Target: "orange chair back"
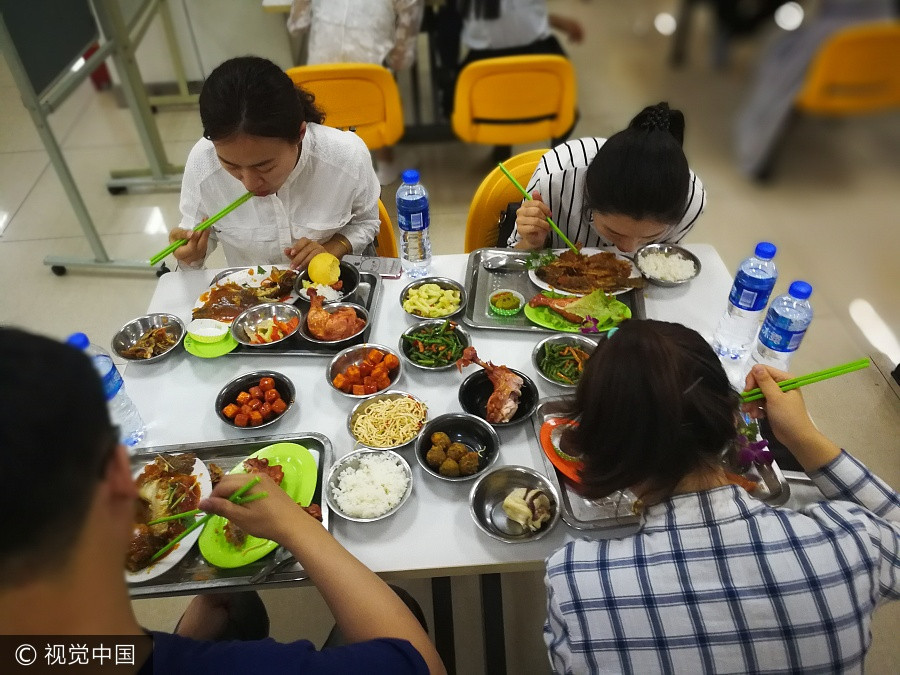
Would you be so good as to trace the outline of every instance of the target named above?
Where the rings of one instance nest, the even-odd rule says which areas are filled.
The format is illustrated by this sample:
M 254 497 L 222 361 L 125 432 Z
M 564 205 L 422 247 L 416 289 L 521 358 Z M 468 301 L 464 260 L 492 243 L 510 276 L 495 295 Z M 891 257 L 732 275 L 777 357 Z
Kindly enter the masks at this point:
M 379 207 L 380 228 L 375 243 L 375 249 L 378 256 L 395 258 L 399 257 L 396 239 L 391 219 L 383 202 L 379 199 L 378 203 Z
M 546 140 L 561 136 L 573 126 L 576 106 L 576 82 L 573 66 L 566 58 L 556 55 L 530 55 L 487 59 L 471 63 L 464 67 L 457 80 L 451 123 L 454 133 L 465 142 L 495 145 L 508 145 Z
M 498 223 L 500 215 L 506 208 L 509 203 L 521 199 L 521 194 L 497 166 L 483 179 L 472 200 L 468 215 L 465 236 L 465 253 L 481 248 L 498 246 L 505 247 L 507 242 L 498 242 Z M 527 185 L 540 159 L 548 149 L 537 149 L 518 154 L 505 161 L 504 165 L 523 187 Z
M 832 36 L 822 47 L 808 70 L 804 85 L 795 102 L 796 107 L 803 112 L 830 115 L 849 115 L 873 112 L 900 107 L 900 21 L 887 21 L 867 24 L 845 29 Z
M 292 81 L 314 95 L 317 103 L 325 113 L 325 125 L 342 129 L 353 129 L 364 141 L 371 150 L 395 144 L 403 134 L 404 122 L 400 97 L 396 82 L 390 72 L 380 65 L 361 63 L 336 63 L 294 67 L 286 71 Z

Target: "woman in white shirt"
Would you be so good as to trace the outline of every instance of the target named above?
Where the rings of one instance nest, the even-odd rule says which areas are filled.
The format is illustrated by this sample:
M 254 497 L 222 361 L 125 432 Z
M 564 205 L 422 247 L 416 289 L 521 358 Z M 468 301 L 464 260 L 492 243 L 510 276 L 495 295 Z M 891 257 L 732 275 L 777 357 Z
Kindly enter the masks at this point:
M 424 7 L 424 0 L 293 0 L 287 26 L 295 35 L 309 30 L 307 64 L 350 63 L 369 63 L 386 66 L 396 73 L 411 66 L 415 59 L 417 39 Z M 373 152 L 376 159 L 376 173 L 382 185 L 387 185 L 399 179 L 402 166 L 395 160 L 393 147 L 382 147 Z
M 277 65 L 260 57 L 240 57 L 225 62 L 214 70 L 204 84 L 199 103 L 204 136 L 190 152 L 184 172 L 180 205 L 182 224 L 170 232 L 169 241 L 186 238 L 190 241 L 173 253 L 181 265 L 199 268 L 216 245 L 221 242 L 228 265 L 289 263 L 292 268 L 304 268 L 315 254 L 327 251 L 339 258 L 350 253 L 362 254 L 371 244 L 379 228 L 378 201 L 380 190 L 365 143 L 353 133 L 322 126 L 324 115 L 315 105 L 313 96 L 295 85 Z M 255 197 L 202 233 L 191 232 L 193 228 L 248 191 Z
M 481 59 L 524 54 L 557 54 L 565 56 L 564 50 L 552 33 L 551 28 L 564 32 L 572 42 L 580 42 L 583 38 L 583 27 L 577 21 L 548 12 L 546 0 L 459 0 L 458 5 L 463 22 L 461 40 L 469 52 L 462 65 Z

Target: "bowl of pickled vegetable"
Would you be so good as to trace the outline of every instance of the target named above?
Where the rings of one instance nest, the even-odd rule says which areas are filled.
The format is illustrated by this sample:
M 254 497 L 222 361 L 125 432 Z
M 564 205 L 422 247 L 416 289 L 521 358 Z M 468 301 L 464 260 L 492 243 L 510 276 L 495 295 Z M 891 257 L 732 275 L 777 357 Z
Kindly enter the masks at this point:
M 572 334 L 567 334 L 548 337 L 537 344 L 532 353 L 532 362 L 539 375 L 549 382 L 562 387 L 576 387 L 581 377 L 585 364 L 597 346 L 597 342 L 590 338 L 584 336 Z
M 426 370 L 439 371 L 451 369 L 461 356 L 464 349 L 472 344 L 469 334 L 455 322 L 447 319 L 433 319 L 423 321 L 405 331 L 400 338 L 398 351 L 407 362 L 414 367 Z
M 491 294 L 489 298 L 489 306 L 491 311 L 496 314 L 502 316 L 512 316 L 521 311 L 525 304 L 525 299 L 523 295 L 516 291 L 508 289 L 501 289 Z
M 428 277 L 412 282 L 403 289 L 400 295 L 400 302 L 403 309 L 410 316 L 422 319 L 449 318 L 459 313 L 466 304 L 466 293 L 464 287 L 459 283 L 451 279 L 442 277 Z

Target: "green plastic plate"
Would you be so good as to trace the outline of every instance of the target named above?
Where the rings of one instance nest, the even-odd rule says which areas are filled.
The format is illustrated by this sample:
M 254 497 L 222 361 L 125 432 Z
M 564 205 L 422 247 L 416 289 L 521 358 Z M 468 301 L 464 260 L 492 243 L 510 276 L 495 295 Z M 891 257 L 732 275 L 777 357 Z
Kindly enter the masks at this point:
M 296 502 L 303 506 L 310 504 L 315 491 L 317 479 L 317 463 L 312 454 L 303 446 L 292 443 L 277 443 L 261 449 L 249 456 L 253 458 L 264 458 L 269 460 L 270 465 L 280 465 L 285 473 L 281 486 Z M 276 542 L 248 535 L 242 547 L 238 548 L 234 546 L 225 539 L 224 528 L 227 521 L 220 516 L 213 516 L 204 528 L 199 539 L 200 552 L 209 563 L 221 568 L 236 568 L 255 562 L 279 546 Z M 242 462 L 228 473 L 246 473 Z
M 540 326 L 561 332 L 580 333 L 580 325 L 568 321 L 547 307 L 532 307 L 526 303 L 524 310 L 525 316 L 534 323 Z M 597 326 L 600 332 L 611 329 L 621 322 L 611 319 L 604 323 Z M 632 315 L 629 307 L 621 302 L 625 318 L 631 318 Z M 544 294 L 553 297 L 549 292 Z

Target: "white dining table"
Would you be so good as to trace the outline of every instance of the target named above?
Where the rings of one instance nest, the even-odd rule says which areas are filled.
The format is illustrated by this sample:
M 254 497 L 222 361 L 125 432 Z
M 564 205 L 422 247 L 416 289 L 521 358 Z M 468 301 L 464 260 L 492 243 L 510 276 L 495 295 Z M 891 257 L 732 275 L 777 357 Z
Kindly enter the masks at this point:
M 126 388 L 148 426 L 143 447 L 198 443 L 260 435 L 317 432 L 330 438 L 336 460 L 355 447 L 347 429 L 347 416 L 356 402 L 332 389 L 325 375 L 331 356 L 287 356 L 229 355 L 213 359 L 200 359 L 180 350 L 155 364 L 128 364 L 124 373 Z M 502 609 L 499 573 L 540 570 L 551 553 L 575 537 L 616 536 L 625 530 L 575 531 L 560 519 L 553 530 L 537 541 L 512 544 L 495 540 L 479 530 L 470 514 L 468 497 L 472 482 L 447 482 L 427 474 L 418 464 L 412 447 L 400 451 L 412 467 L 412 495 L 396 513 L 385 519 L 369 523 L 351 522 L 331 513 L 331 532 L 347 549 L 371 569 L 387 577 L 431 577 L 433 586 L 439 651 L 448 663 L 453 658 L 451 601 L 447 576 L 481 574 L 486 672 L 505 672 Z M 689 283 L 669 289 L 651 285 L 643 289 L 646 318 L 678 322 L 695 329 L 709 341 L 727 300 L 731 276 L 713 246 L 703 244 L 686 245 L 701 261 L 701 273 Z M 223 385 L 238 375 L 261 369 L 278 371 L 294 381 L 298 401 L 277 423 L 255 432 L 226 425 L 216 414 L 215 399 Z M 467 328 L 481 358 L 522 371 L 536 383 L 542 399 L 572 392 L 545 381 L 536 373 L 531 360 L 532 349 L 545 333 Z M 457 390 L 468 371 L 425 372 L 406 365 L 394 388 L 413 393 L 428 404 L 429 418 L 461 410 Z M 147 311 L 172 313 L 189 323 L 192 308 L 219 270 L 177 271 L 161 277 Z M 397 349 L 400 334 L 417 321 L 403 311 L 398 298 L 409 279 L 384 279 L 378 307 L 372 316 L 369 341 Z M 506 465 L 522 465 L 547 474 L 543 455 L 528 420 L 516 426 L 499 430 L 500 450 L 494 469 Z M 468 258 L 466 254 L 434 256 L 430 273 L 463 282 Z M 446 633 L 451 644 L 439 642 Z
M 130 364 L 123 372 L 127 390 L 148 426 L 143 445 L 147 447 L 243 438 L 252 435 L 320 432 L 331 440 L 336 460 L 353 449 L 353 442 L 347 429 L 347 417 L 356 400 L 340 394 L 328 384 L 325 373 L 331 356 L 225 356 L 214 359 L 199 359 L 182 350 L 155 364 Z M 422 471 L 411 448 L 400 451 L 413 468 L 412 494 L 403 507 L 389 518 L 367 524 L 332 517 L 332 534 L 354 555 L 376 572 L 417 576 L 539 569 L 548 555 L 578 533 L 560 521 L 554 531 L 536 542 L 508 544 L 491 538 L 479 530 L 469 513 L 468 494 L 472 482 L 444 482 Z M 697 244 L 686 246 L 701 259 L 701 274 L 689 283 L 675 288 L 648 287 L 644 289 L 646 317 L 683 323 L 710 339 L 726 300 L 731 277 L 715 250 L 710 245 Z M 292 379 L 297 391 L 297 403 L 275 424 L 255 432 L 227 425 L 217 416 L 214 401 L 222 386 L 236 376 L 263 368 L 277 371 Z M 538 377 L 531 362 L 531 350 L 544 334 L 468 328 L 480 357 L 524 371 L 536 384 L 543 398 L 569 392 Z M 469 372 L 446 371 L 431 373 L 407 366 L 393 388 L 408 391 L 427 402 L 430 418 L 459 410 L 458 386 Z M 217 270 L 178 271 L 161 276 L 147 311 L 173 313 L 188 323 L 192 308 Z M 369 340 L 396 349 L 400 334 L 416 321 L 400 307 L 399 296 L 408 279 L 385 279 Z M 514 427 L 499 430 L 501 444 L 496 466 L 522 465 L 546 472 L 541 451 L 527 421 Z M 467 258 L 465 254 L 434 256 L 431 273 L 463 281 Z

